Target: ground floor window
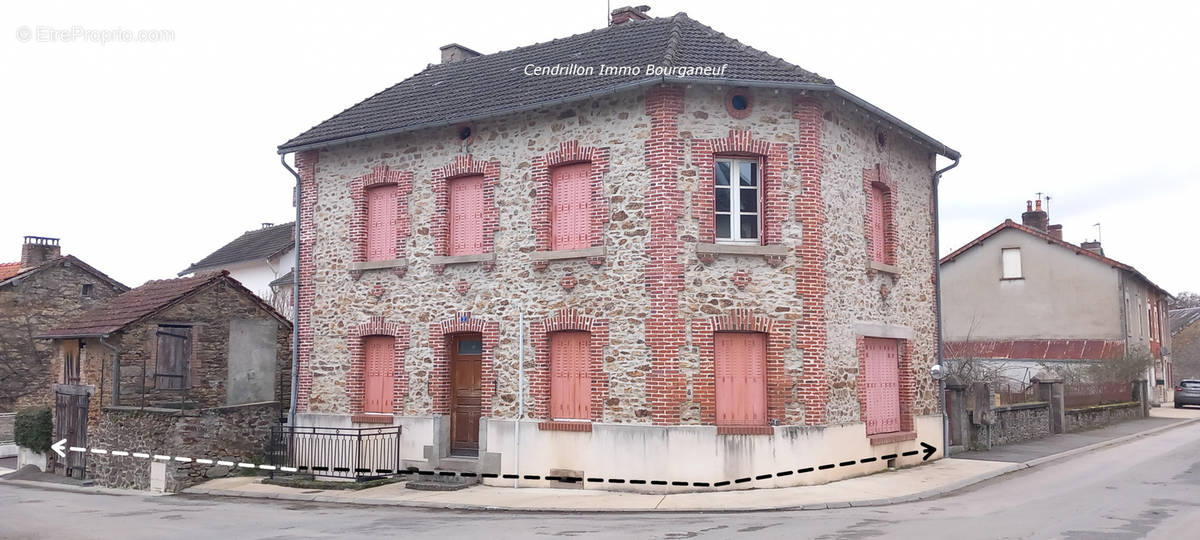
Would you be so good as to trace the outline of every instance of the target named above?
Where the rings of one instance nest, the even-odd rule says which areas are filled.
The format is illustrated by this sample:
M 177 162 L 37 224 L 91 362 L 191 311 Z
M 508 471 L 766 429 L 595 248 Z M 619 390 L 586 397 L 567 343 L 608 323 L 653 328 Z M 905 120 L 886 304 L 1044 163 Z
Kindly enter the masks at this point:
M 766 413 L 766 334 L 755 332 L 718 332 L 714 334 L 716 387 L 716 421 L 718 426 L 762 426 L 767 424 Z
M 551 418 L 555 420 L 587 420 L 591 418 L 590 403 L 591 399 L 590 356 L 590 333 L 577 331 L 561 331 L 550 334 L 550 354 L 551 374 L 550 407 Z
M 394 371 L 395 345 L 395 338 L 391 336 L 369 336 L 364 339 L 365 358 L 364 399 L 363 412 L 389 414 L 393 412 L 393 393 L 395 377 Z

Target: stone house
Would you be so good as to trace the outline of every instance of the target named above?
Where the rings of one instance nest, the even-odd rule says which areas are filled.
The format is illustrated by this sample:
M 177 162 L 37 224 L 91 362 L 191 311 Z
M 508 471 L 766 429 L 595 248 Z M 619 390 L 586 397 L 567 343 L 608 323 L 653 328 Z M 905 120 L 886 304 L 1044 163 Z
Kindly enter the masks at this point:
M 459 45 L 442 47 L 442 61 L 283 143 L 278 152 L 296 154 L 299 205 L 298 426 L 402 425 L 401 456 L 408 466 L 483 473 L 485 484 L 553 486 L 555 476 L 582 477 L 584 487 L 649 490 L 793 485 L 822 482 L 920 462 L 918 442 L 942 446 L 938 384 L 926 375 L 937 360 L 935 213 L 938 154 L 956 160 L 960 154 L 817 75 L 741 44 L 684 15 L 651 19 L 642 9 L 620 8 L 608 28 L 486 56 Z M 688 486 L 608 482 L 629 478 L 663 478 Z M 752 477 L 767 475 L 735 486 L 722 478 Z
M 103 303 L 39 336 L 53 344 L 56 404 L 55 413 L 56 438 L 67 438 L 67 445 L 156 454 L 249 461 L 263 458 L 271 424 L 278 424 L 290 395 L 291 365 L 291 323 L 224 271 L 184 278 L 152 281 Z M 94 478 L 103 485 L 142 488 L 150 486 L 150 461 L 133 457 L 71 453 L 57 465 L 66 473 Z M 172 492 L 198 481 L 212 465 L 173 462 L 166 465 L 164 488 Z
M 1154 403 L 1169 399 L 1168 390 L 1173 379 L 1169 333 L 1164 330 L 1169 294 L 1131 266 L 1105 256 L 1099 241 L 1072 244 L 1063 240 L 1062 225 L 1051 225 L 1040 200 L 1028 202 L 1020 223 L 1008 220 L 941 259 L 945 356 L 950 359 L 977 359 L 1005 364 L 1010 377 L 1025 381 L 1043 366 L 1119 359 L 1132 346 L 1149 350 L 1156 362 L 1147 374 Z
M 1185 378 L 1200 379 L 1200 307 L 1190 307 L 1169 310 L 1170 333 L 1172 344 L 1172 363 L 1176 370 L 1172 382 Z
M 263 223 L 261 228 L 247 232 L 180 272 L 179 277 L 218 271 L 228 271 L 231 277 L 262 298 L 273 304 L 282 313 L 290 317 L 290 309 L 286 309 L 285 302 L 276 302 L 276 287 L 272 284 L 282 277 L 290 276 L 295 260 L 294 223 L 279 224 Z M 290 297 L 290 286 L 287 291 Z
M 0 263 L 0 412 L 10 412 L 30 406 L 52 404 L 51 348 L 49 343 L 37 340 L 35 336 L 97 305 L 128 290 L 126 286 L 71 255 L 62 256 L 59 239 L 33 236 L 25 236 L 20 262 Z

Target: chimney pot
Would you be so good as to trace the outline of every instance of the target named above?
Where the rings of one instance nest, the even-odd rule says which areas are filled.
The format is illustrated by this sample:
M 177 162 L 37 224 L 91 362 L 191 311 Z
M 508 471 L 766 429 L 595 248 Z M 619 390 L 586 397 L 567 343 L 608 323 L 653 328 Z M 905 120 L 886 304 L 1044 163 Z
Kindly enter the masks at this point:
M 263 222 L 261 225 L 262 229 L 264 229 L 269 228 L 274 226 L 274 224 L 269 222 Z
M 1042 209 L 1042 203 L 1041 199 L 1038 199 L 1035 203 L 1035 210 L 1037 211 L 1041 211 Z
M 613 10 L 610 15 L 610 26 L 621 24 L 633 20 L 645 20 L 651 18 L 645 13 L 651 10 L 649 6 L 642 5 L 637 7 L 627 6 L 618 8 Z
M 58 238 L 54 238 L 34 236 L 25 236 L 22 248 L 21 265 L 22 269 L 33 267 L 50 260 L 55 259 L 61 256 L 61 248 Z
M 1026 212 L 1030 212 L 1033 210 L 1032 206 L 1032 202 L 1031 200 L 1027 200 L 1027 205 Z
M 1031 201 L 1027 201 L 1027 211 L 1022 214 L 1022 221 L 1023 225 L 1035 229 L 1044 233 L 1047 232 L 1048 224 L 1048 214 L 1041 208 L 1040 199 L 1035 208 Z
M 481 53 L 455 43 L 451 43 L 440 48 L 441 52 L 441 63 L 445 64 L 457 62 L 470 58 L 481 56 Z

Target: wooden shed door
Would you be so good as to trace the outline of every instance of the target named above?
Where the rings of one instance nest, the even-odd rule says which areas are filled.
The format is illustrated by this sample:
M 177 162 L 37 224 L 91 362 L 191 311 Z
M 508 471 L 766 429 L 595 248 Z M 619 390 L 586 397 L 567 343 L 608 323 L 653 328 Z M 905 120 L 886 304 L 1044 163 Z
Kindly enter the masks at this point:
M 393 413 L 393 405 L 395 350 L 395 338 L 391 336 L 368 336 L 365 340 L 365 354 L 364 407 L 363 412 L 370 413 Z
M 478 455 L 479 428 L 481 413 L 481 388 L 482 336 L 476 333 L 454 335 L 450 341 L 451 355 L 451 454 L 474 456 Z
M 396 258 L 397 214 L 397 185 L 386 185 L 372 188 L 367 191 L 367 215 L 367 257 L 368 261 L 391 260 Z
M 555 419 L 590 420 L 590 387 L 589 358 L 590 334 L 586 332 L 556 332 L 551 335 L 550 361 L 551 365 L 551 417 Z
M 55 440 L 67 439 L 66 447 L 87 447 L 87 428 L 89 401 L 90 397 L 87 392 L 86 387 L 73 385 L 69 386 L 63 386 L 56 390 L 55 396 L 56 401 L 55 418 Z M 86 454 L 78 452 L 67 452 L 65 457 L 56 460 L 63 465 L 63 475 L 82 478 L 85 476 Z M 52 452 L 50 456 L 55 457 Z
M 482 175 L 451 179 L 448 186 L 450 202 L 449 225 L 449 256 L 483 253 L 483 216 L 484 204 Z
M 737 332 L 719 332 L 714 334 L 715 348 L 716 394 L 717 425 L 766 425 L 766 386 L 765 375 L 766 335 L 761 333 Z
M 155 379 L 155 387 L 159 389 L 183 389 L 188 387 L 189 383 L 188 376 L 190 367 L 191 339 L 191 328 L 179 326 L 164 326 L 157 327 L 157 353 Z
M 864 346 L 866 350 L 866 366 L 865 381 L 859 382 L 866 385 L 866 406 L 865 417 L 866 431 L 868 435 L 900 431 L 899 374 L 899 344 L 897 340 L 880 338 L 864 338 Z
M 590 247 L 591 197 L 590 171 L 591 163 L 581 163 L 561 166 L 554 169 L 552 183 L 552 249 L 557 250 L 583 249 Z

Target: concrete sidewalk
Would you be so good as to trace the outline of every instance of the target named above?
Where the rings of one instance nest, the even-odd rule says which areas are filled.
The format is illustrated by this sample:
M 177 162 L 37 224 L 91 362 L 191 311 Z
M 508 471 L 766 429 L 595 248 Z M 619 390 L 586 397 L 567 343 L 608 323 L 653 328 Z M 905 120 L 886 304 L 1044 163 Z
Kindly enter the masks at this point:
M 919 466 L 819 485 L 769 489 L 668 494 L 639 494 L 588 489 L 512 488 L 477 486 L 458 491 L 438 492 L 408 490 L 400 483 L 356 491 L 299 489 L 262 484 L 258 477 L 238 477 L 213 480 L 184 491 L 189 493 L 289 500 L 457 509 L 588 512 L 694 512 L 834 508 L 884 505 L 935 497 L 1011 472 L 1200 421 L 1200 409 L 1172 409 L 1168 403 L 1164 408 L 1152 409 L 1150 417 L 1087 432 L 1052 437 L 998 448 L 990 452 L 971 452 Z

